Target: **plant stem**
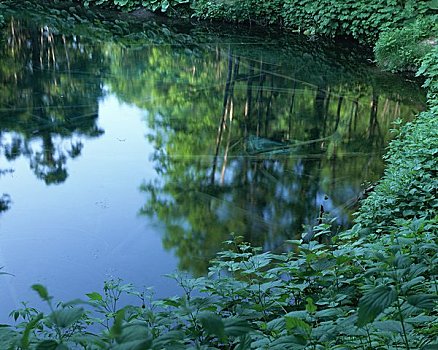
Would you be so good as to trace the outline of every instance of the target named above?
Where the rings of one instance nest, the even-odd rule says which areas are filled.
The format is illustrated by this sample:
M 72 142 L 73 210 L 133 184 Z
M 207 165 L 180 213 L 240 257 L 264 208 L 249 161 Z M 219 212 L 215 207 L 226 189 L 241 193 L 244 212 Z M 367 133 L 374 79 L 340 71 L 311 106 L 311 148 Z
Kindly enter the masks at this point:
M 407 336 L 405 327 L 404 323 L 404 319 L 402 314 L 400 302 L 398 296 L 397 299 L 397 307 L 399 314 L 401 324 L 404 338 L 405 343 L 406 347 L 407 350 L 411 350 L 410 349 Z

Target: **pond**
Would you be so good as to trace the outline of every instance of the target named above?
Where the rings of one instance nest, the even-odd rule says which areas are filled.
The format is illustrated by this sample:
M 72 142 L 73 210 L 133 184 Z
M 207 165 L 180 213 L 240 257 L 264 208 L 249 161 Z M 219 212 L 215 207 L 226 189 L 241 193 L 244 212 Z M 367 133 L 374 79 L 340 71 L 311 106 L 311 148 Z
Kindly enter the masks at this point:
M 408 120 L 425 107 L 425 96 L 418 82 L 380 71 L 369 62 L 369 54 L 349 43 L 335 43 L 278 31 L 265 31 L 255 28 L 173 23 L 159 18 L 127 23 L 124 18 L 107 20 L 101 15 L 81 11 L 22 9 L 18 12 L 2 4 L 3 18 L 0 40 L 0 266 L 13 275 L 0 277 L 0 321 L 24 299 L 36 303 L 37 297 L 29 289 L 32 283 L 43 283 L 57 299 L 68 300 L 101 289 L 105 280 L 119 277 L 138 286 L 153 286 L 159 298 L 179 292 L 174 281 L 162 276 L 180 269 L 198 277 L 207 271 L 208 263 L 232 232 L 266 250 L 284 250 L 284 240 L 298 238 L 317 224 L 322 208 L 327 221 L 335 217 L 334 229 L 350 227 L 358 196 L 366 185 L 380 179 L 384 168 L 382 157 L 392 135 L 390 130 L 397 119 Z

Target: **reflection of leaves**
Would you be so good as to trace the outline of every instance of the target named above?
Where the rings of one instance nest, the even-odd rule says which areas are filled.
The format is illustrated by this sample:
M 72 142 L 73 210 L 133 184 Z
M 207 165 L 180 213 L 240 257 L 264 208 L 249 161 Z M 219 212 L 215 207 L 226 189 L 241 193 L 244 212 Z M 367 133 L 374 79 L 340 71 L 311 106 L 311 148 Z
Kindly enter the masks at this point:
M 9 195 L 7 194 L 1 194 L 0 197 L 0 213 L 9 209 L 11 204 L 11 200 Z M 1 176 L 8 173 L 12 173 L 14 171 L 11 169 L 0 169 L 0 176 Z
M 49 184 L 63 183 L 68 176 L 66 164 L 69 158 L 74 158 L 80 156 L 83 146 L 81 137 L 98 137 L 104 132 L 96 126 L 98 104 L 98 100 L 102 95 L 101 73 L 105 68 L 105 61 L 102 57 L 100 46 L 94 43 L 88 47 L 77 38 L 55 35 L 48 26 L 42 32 L 38 24 L 12 20 L 8 44 L 1 48 L 0 80 L 5 82 L 0 89 L 0 130 L 7 130 L 11 136 L 8 142 L 3 142 L 0 146 L 9 161 L 21 156 L 27 157 L 37 177 Z
M 373 92 L 380 78 L 371 74 L 367 67 L 362 66 L 351 69 L 345 57 L 346 68 L 337 65 L 330 66 L 321 57 L 328 54 L 319 52 L 301 62 L 302 53 L 295 47 L 282 51 L 286 62 L 294 62 L 293 66 L 280 67 L 260 62 L 260 57 L 269 62 L 271 57 L 267 49 L 237 49 L 230 53 L 220 45 L 204 48 L 193 45 L 188 52 L 185 47 L 152 46 L 141 50 L 127 51 L 115 59 L 111 70 L 116 78 L 109 83 L 111 90 L 126 101 L 148 110 L 149 140 L 156 148 L 152 158 L 161 180 L 146 184 L 141 188 L 149 197 L 141 213 L 156 217 L 167 225 L 163 241 L 165 249 L 175 249 L 180 261 L 180 268 L 188 269 L 197 274 L 205 271 L 208 258 L 213 257 L 217 248 L 230 232 L 241 234 L 254 243 L 274 250 L 283 240 L 301 232 L 302 224 L 314 225 L 318 210 L 315 200 L 324 193 L 330 193 L 330 201 L 334 207 L 353 199 L 366 175 L 371 181 L 381 174 L 382 164 L 377 155 L 371 171 L 367 157 L 352 157 L 351 154 L 368 154 L 374 146 L 385 143 L 388 139 L 387 129 L 374 132 L 369 131 L 370 100 L 379 99 L 386 101 L 378 105 L 376 117 L 381 125 L 386 125 L 395 114 L 384 112 L 395 108 L 391 89 L 378 96 Z M 232 96 L 224 113 L 224 96 Z M 349 210 L 340 209 L 335 215 L 342 216 L 349 214 Z M 225 112 L 223 133 L 217 132 Z M 257 151 L 248 158 L 251 145 Z M 244 52 L 248 59 L 239 57 L 240 50 Z M 350 180 L 338 179 L 337 173 Z M 227 86 L 227 75 L 233 77 Z M 376 130 L 374 118 L 371 130 Z M 115 64 L 123 59 L 124 65 Z M 401 104 L 400 109 L 410 108 Z
M 104 84 L 122 100 L 148 110 L 149 139 L 157 149 L 152 158 L 161 181 L 148 184 L 143 190 L 150 196 L 142 211 L 165 222 L 167 230 L 162 243 L 168 249 L 176 249 L 182 268 L 202 273 L 221 242 L 232 232 L 243 234 L 248 240 L 272 249 L 301 230 L 302 225 L 313 225 L 318 211 L 315 204 L 322 192 L 329 193 L 334 206 L 338 206 L 354 196 L 365 174 L 373 179 L 381 173 L 381 161 L 369 162 L 367 157 L 353 158 L 350 154 L 367 153 L 374 145 L 388 141 L 386 129 L 396 110 L 405 111 L 416 107 L 395 104 L 392 96 L 407 88 L 410 96 L 418 94 L 410 87 L 394 84 L 389 88 L 387 82 L 392 77 L 373 74 L 367 66 L 350 59 L 351 53 L 298 39 L 293 43 L 270 38 L 280 50 L 259 43 L 260 37 L 247 37 L 248 44 L 229 51 L 228 45 L 204 43 L 240 42 L 232 33 L 218 34 L 197 28 L 190 35 L 177 33 L 170 27 L 148 25 L 144 31 L 131 33 L 124 43 L 135 45 L 137 50 L 130 50 L 112 41 L 105 44 L 65 35 L 66 41 L 49 31 L 44 35 L 51 35 L 53 46 L 34 28 L 15 22 L 15 34 L 7 33 L 18 49 L 14 57 L 9 46 L 1 50 L 0 79 L 8 84 L 0 85 L 0 107 L 18 106 L 0 113 L 0 129 L 13 131 L 13 141 L 1 146 L 9 160 L 22 155 L 28 158 L 37 176 L 48 183 L 58 183 L 67 179 L 67 161 L 82 154 L 82 138 L 102 135 L 96 123 L 99 99 Z M 282 146 L 300 143 L 290 158 L 276 153 L 248 157 L 248 135 Z M 376 123 L 369 126 L 370 100 L 374 94 L 379 100 Z M 56 64 L 45 53 L 48 48 L 55 50 Z M 224 95 L 231 96 L 224 114 Z M 218 143 L 218 127 L 223 124 L 224 130 Z M 228 71 L 233 77 L 226 92 Z M 338 216 L 348 215 L 348 210 L 339 210 Z M 338 174 L 353 179 L 345 182 Z M 31 61 L 32 69 L 23 69 Z M 50 63 L 53 70 L 44 68 Z
M 8 210 L 10 207 L 11 202 L 10 197 L 10 196 L 6 194 L 2 194 L 0 197 L 0 212 Z

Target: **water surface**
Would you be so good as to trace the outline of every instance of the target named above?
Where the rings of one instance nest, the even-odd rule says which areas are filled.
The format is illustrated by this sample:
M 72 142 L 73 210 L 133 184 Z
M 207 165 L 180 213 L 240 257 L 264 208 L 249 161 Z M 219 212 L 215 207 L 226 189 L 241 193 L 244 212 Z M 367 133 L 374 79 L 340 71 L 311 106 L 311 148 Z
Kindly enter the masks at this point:
M 208 261 L 232 232 L 267 250 L 281 250 L 285 239 L 296 239 L 317 223 L 322 205 L 327 216 L 336 218 L 338 228 L 351 225 L 355 202 L 365 183 L 377 181 L 383 172 L 382 155 L 391 137 L 392 123 L 399 118 L 408 120 L 424 107 L 424 94 L 417 83 L 378 70 L 369 63 L 365 54 L 358 48 L 279 33 L 269 33 L 244 29 L 176 25 L 150 22 L 110 32 L 99 19 L 99 30 L 77 20 L 8 11 L 0 36 L 0 221 L 0 266 L 16 276 L 0 278 L 0 319 L 23 300 L 36 301 L 28 286 L 43 282 L 58 299 L 70 299 L 101 288 L 105 279 L 120 277 L 139 286 L 154 286 L 159 297 L 178 293 L 177 285 L 162 276 L 178 269 L 197 275 L 205 273 Z

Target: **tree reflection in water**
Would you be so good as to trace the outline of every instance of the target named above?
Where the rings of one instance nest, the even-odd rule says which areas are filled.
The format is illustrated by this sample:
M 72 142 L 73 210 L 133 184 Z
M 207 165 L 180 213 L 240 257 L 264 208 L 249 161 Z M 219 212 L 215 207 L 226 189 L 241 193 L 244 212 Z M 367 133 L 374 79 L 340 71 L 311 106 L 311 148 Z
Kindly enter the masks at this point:
M 166 226 L 163 244 L 166 249 L 175 249 L 180 261 L 180 268 L 199 275 L 205 272 L 208 262 L 231 232 L 242 235 L 246 240 L 270 250 L 279 249 L 285 239 L 297 238 L 302 232 L 316 224 L 320 206 L 337 218 L 337 225 L 348 226 L 351 221 L 352 207 L 364 181 L 376 181 L 383 171 L 382 152 L 390 137 L 389 129 L 393 121 L 402 116 L 411 116 L 422 107 L 423 97 L 417 88 L 387 74 L 382 74 L 354 59 L 342 58 L 311 44 L 302 42 L 280 50 L 280 57 L 273 57 L 279 52 L 270 53 L 271 48 L 259 44 L 240 48 L 224 45 L 208 45 L 188 48 L 170 47 L 155 47 L 124 53 L 123 64 L 110 70 L 122 78 L 111 81 L 111 89 L 126 101 L 148 110 L 149 139 L 155 146 L 154 160 L 159 179 L 144 183 L 142 187 L 148 199 L 140 213 L 160 219 Z M 401 95 L 406 89 L 419 99 L 401 99 Z
M 76 36 L 57 35 L 47 26 L 28 26 L 17 20 L 11 20 L 3 37 L 7 44 L 1 46 L 0 53 L 1 60 L 0 69 L 1 92 L 0 97 L 0 148 L 5 158 L 9 161 L 21 156 L 28 158 L 30 166 L 38 178 L 44 180 L 46 184 L 55 184 L 64 182 L 68 175 L 66 164 L 68 160 L 81 155 L 83 144 L 81 140 L 85 137 L 97 137 L 103 133 L 96 124 L 98 112 L 98 101 L 102 94 L 101 69 L 104 64 L 99 47 L 83 46 Z
M 232 231 L 264 249 L 279 249 L 284 240 L 294 238 L 316 222 L 321 204 L 343 227 L 351 223 L 352 203 L 360 191 L 362 182 L 378 180 L 383 170 L 382 151 L 389 140 L 391 123 L 398 118 L 411 116 L 423 107 L 424 97 L 415 84 L 409 84 L 396 77 L 381 73 L 363 63 L 363 56 L 356 52 L 297 37 L 283 39 L 252 37 L 243 38 L 231 33 L 214 34 L 195 28 L 196 32 L 176 33 L 166 25 L 143 24 L 142 31 L 134 34 L 142 40 L 120 39 L 120 43 L 82 41 L 80 37 L 70 34 L 57 34 L 48 26 L 29 26 L 19 20 L 11 20 L 3 35 L 0 56 L 0 151 L 8 161 L 25 156 L 36 176 L 48 184 L 62 183 L 68 177 L 67 162 L 81 154 L 85 138 L 96 138 L 104 132 L 97 126 L 98 104 L 104 93 L 104 86 L 121 100 L 147 110 L 148 141 L 155 146 L 153 159 L 158 178 L 141 185 L 147 200 L 140 213 L 159 219 L 165 226 L 163 248 L 176 250 L 181 269 L 200 275 L 206 271 L 208 261 Z M 126 48 L 135 43 L 135 49 Z M 9 202 L 6 196 L 1 203 Z

